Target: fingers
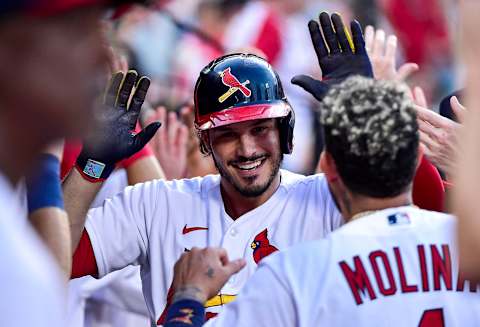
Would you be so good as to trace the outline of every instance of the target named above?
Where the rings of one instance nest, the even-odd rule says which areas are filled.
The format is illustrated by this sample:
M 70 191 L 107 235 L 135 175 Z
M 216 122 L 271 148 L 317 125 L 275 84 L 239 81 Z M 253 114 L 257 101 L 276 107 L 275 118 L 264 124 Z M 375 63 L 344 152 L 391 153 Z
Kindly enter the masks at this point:
M 323 83 L 307 75 L 297 75 L 292 78 L 291 83 L 299 86 L 316 98 L 318 101 L 322 101 L 323 97 L 328 91 L 328 87 Z
M 184 106 L 180 111 L 180 115 L 182 119 L 183 123 L 189 127 L 191 126 L 194 127 L 194 121 L 193 108 L 190 106 Z
M 404 81 L 410 77 L 411 75 L 419 70 L 419 66 L 415 63 L 405 63 L 407 64 L 403 64 L 398 70 L 396 81 Z
M 430 148 L 430 146 L 432 147 L 434 146 L 434 142 L 430 139 L 428 135 L 422 132 L 420 132 L 420 146 L 422 149 L 423 154 L 427 156 L 427 158 L 431 161 L 435 161 L 431 159 L 434 157 L 434 153 L 433 152 Z
M 134 87 L 137 80 L 138 75 L 135 71 L 131 70 L 125 75 L 125 77 L 122 82 L 115 105 L 116 106 L 120 109 L 126 110 L 127 108 L 127 104 L 131 94 L 133 87 Z
M 227 265 L 229 262 L 227 251 L 223 248 L 216 248 L 215 250 L 222 265 Z
M 419 107 L 427 108 L 428 106 L 427 100 L 424 92 L 422 88 L 417 86 L 413 90 L 414 101 L 416 105 L 421 106 Z
M 397 46 L 398 41 L 396 36 L 394 35 L 389 35 L 387 39 L 385 53 L 386 58 L 391 62 L 395 63 Z
M 214 256 L 218 257 L 220 261 L 222 269 L 225 275 L 225 279 L 228 279 L 232 275 L 238 272 L 244 267 L 246 263 L 244 259 L 239 259 L 231 261 L 229 260 L 227 252 L 224 248 L 207 248 L 203 250 L 210 253 Z
M 168 114 L 167 121 L 167 130 L 168 130 L 167 134 L 169 142 L 169 146 L 170 145 L 174 142 L 177 130 L 178 121 L 177 118 L 176 113 L 172 111 L 171 110 Z
M 156 113 L 157 120 L 165 124 L 167 121 L 166 122 L 167 115 L 167 111 L 165 107 L 161 106 L 160 106 L 156 108 Z
M 331 23 L 331 20 L 329 14 L 325 12 L 322 12 L 319 17 L 320 24 L 322 28 L 323 34 L 330 50 L 330 53 L 333 54 L 340 53 L 340 49 L 338 40 Z
M 418 120 L 419 130 L 420 132 L 426 135 L 431 139 L 437 139 L 441 137 L 441 133 L 439 129 L 435 127 L 424 121 L 420 120 L 419 122 Z M 429 145 L 427 146 L 431 146 L 434 144 L 425 139 L 425 144 Z
M 367 54 L 365 47 L 365 41 L 363 35 L 361 26 L 359 22 L 355 20 L 351 22 L 350 26 L 352 33 L 352 38 L 355 51 L 356 54 L 358 54 L 362 55 Z
M 154 122 L 145 127 L 139 134 L 135 135 L 132 149 L 132 154 L 137 152 L 141 150 L 153 137 L 159 128 L 160 128 L 161 124 L 160 122 Z
M 452 110 L 454 113 L 457 119 L 457 121 L 462 122 L 463 122 L 465 114 L 467 111 L 466 107 L 465 107 L 461 104 L 456 96 L 452 96 L 450 99 L 450 102 Z
M 189 131 L 187 127 L 181 123 L 179 123 L 178 126 L 176 135 L 175 140 L 175 148 L 179 150 L 179 155 L 184 156 L 186 155 L 187 151 L 187 145 L 188 141 Z
M 129 110 L 130 112 L 134 113 L 131 122 L 131 126 L 133 130 L 137 122 L 137 119 L 140 112 L 142 106 L 145 100 L 150 84 L 150 79 L 144 76 L 139 80 L 134 94 L 130 103 Z
M 353 53 L 350 43 L 351 38 L 343 23 L 341 16 L 335 13 L 331 15 L 331 17 L 335 30 L 337 39 L 341 47 L 342 52 L 347 53 Z
M 123 55 L 119 55 L 117 56 L 118 62 L 118 64 L 120 71 L 124 72 L 128 71 L 128 63 L 127 58 Z
M 417 113 L 417 118 L 420 120 L 424 121 L 433 126 L 440 129 L 444 128 L 448 128 L 455 124 L 454 122 L 436 113 L 431 110 L 415 105 L 414 107 Z
M 321 67 L 321 59 L 328 56 L 328 50 L 320 31 L 319 25 L 316 21 L 313 20 L 309 21 L 308 26 L 313 46 L 317 56 L 320 65 Z
M 243 259 L 238 259 L 231 261 L 224 266 L 224 267 L 228 274 L 230 276 L 237 273 L 246 266 L 246 261 Z
M 108 87 L 106 92 L 104 101 L 107 106 L 109 106 L 113 107 L 115 104 L 119 89 L 123 79 L 124 75 L 122 72 L 119 72 L 114 74 L 110 80 Z
M 383 57 L 385 50 L 385 33 L 383 30 L 379 29 L 375 34 L 375 36 L 372 51 L 372 56 L 377 57 Z
M 373 48 L 374 39 L 375 31 L 373 26 L 369 25 L 365 28 L 365 47 L 368 54 L 370 55 L 371 52 Z

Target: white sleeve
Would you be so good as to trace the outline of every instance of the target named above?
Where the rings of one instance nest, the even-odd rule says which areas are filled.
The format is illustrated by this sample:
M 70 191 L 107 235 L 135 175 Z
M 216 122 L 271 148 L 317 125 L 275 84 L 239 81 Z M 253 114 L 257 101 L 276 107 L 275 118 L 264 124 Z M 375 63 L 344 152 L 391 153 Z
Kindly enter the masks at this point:
M 208 321 L 204 326 L 208 327 L 217 326 L 244 326 L 269 327 L 273 326 L 280 327 L 288 327 L 296 325 L 297 317 L 297 312 L 288 286 L 278 273 L 273 268 L 273 266 L 262 262 L 258 269 L 249 279 L 235 301 L 227 305 L 223 311 L 215 318 Z
M 159 201 L 157 195 L 160 181 L 152 181 L 127 187 L 123 193 L 118 194 L 111 199 L 106 199 L 103 206 L 89 210 L 85 226 L 91 241 L 97 264 L 99 277 L 103 277 L 110 272 L 132 265 L 144 264 L 147 260 L 149 228 L 151 220 Z M 167 217 L 155 217 L 161 219 Z
M 325 220 L 325 230 L 329 233 L 337 229 L 343 225 L 344 221 L 343 217 L 336 204 L 333 193 L 330 190 L 326 176 L 323 174 L 319 174 L 320 178 L 320 186 L 319 188 L 320 194 L 318 194 L 317 199 L 321 199 L 321 205 L 325 214 L 325 217 L 329 218 Z

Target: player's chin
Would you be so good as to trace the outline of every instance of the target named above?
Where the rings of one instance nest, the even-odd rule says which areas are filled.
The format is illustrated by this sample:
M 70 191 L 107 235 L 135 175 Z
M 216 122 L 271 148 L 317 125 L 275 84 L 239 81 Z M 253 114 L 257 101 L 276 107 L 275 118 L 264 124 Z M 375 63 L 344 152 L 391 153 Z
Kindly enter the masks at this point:
M 267 190 L 271 183 L 273 172 L 273 167 L 265 167 L 262 171 L 257 172 L 257 174 L 253 174 L 245 176 L 244 174 L 237 174 L 235 179 L 237 188 L 244 196 L 252 196 L 250 197 L 258 196 L 262 194 Z

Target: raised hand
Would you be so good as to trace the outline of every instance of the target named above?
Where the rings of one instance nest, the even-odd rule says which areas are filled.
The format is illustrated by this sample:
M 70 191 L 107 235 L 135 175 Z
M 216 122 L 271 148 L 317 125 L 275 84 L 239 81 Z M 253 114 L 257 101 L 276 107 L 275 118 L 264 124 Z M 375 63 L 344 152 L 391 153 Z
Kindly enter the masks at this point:
M 148 78 L 143 76 L 139 80 L 136 71 L 129 71 L 125 75 L 121 72 L 114 74 L 105 96 L 104 106 L 99 113 L 97 128 L 84 140 L 83 149 L 77 160 L 77 168 L 86 179 L 93 181 L 100 181 L 105 179 L 113 170 L 117 162 L 130 156 L 139 151 L 153 136 L 160 126 L 159 122 L 153 122 L 138 134 L 133 134 L 142 105 L 145 99 L 150 82 Z
M 352 34 L 352 38 L 345 27 L 341 18 L 338 14 L 332 14 L 330 19 L 329 13 L 323 12 L 319 15 L 319 19 L 324 38 L 323 39 L 319 24 L 312 19 L 308 24 L 309 30 L 314 48 L 317 56 L 322 73 L 322 80 L 320 81 L 306 75 L 298 75 L 292 78 L 292 83 L 301 87 L 314 96 L 317 100 L 321 101 L 332 85 L 337 84 L 341 82 L 350 76 L 355 75 L 360 75 L 368 77 L 373 77 L 372 67 L 365 48 L 365 43 L 360 24 L 356 21 L 352 21 L 350 25 Z
M 458 137 L 459 131 L 462 125 L 442 116 L 423 106 L 423 101 L 416 100 L 417 105 L 415 107 L 417 114 L 417 119 L 419 127 L 420 139 L 420 143 L 425 154 L 432 163 L 448 175 L 455 171 L 455 159 L 458 149 Z M 466 109 L 458 102 L 457 97 L 452 97 L 450 101 L 455 112 L 459 112 Z M 415 95 L 416 99 L 421 97 Z M 418 92 L 418 88 L 414 89 Z
M 414 63 L 405 63 L 397 69 L 396 65 L 397 37 L 391 34 L 387 39 L 385 33 L 382 29 L 375 30 L 373 26 L 367 26 L 365 30 L 365 40 L 367 52 L 372 64 L 375 79 L 381 80 L 404 81 L 419 69 L 418 65 Z
M 164 107 L 159 107 L 148 117 L 147 122 L 150 123 L 156 121 L 164 122 L 164 127 L 153 137 L 150 143 L 151 147 L 163 170 L 167 179 L 179 179 L 185 177 L 185 173 L 187 169 L 187 151 L 189 130 L 177 117 L 176 113 L 172 112 L 168 113 Z

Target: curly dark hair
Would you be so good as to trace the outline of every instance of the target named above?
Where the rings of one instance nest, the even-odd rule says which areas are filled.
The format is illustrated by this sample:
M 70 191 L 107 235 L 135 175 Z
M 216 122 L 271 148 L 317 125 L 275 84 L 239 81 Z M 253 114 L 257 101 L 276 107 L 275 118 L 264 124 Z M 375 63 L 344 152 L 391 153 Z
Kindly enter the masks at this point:
M 326 151 L 331 154 L 336 164 L 338 172 L 344 183 L 352 192 L 359 194 L 377 198 L 393 197 L 406 191 L 411 185 L 416 168 L 419 139 L 418 126 L 415 112 L 408 88 L 404 85 L 392 82 L 374 80 L 358 76 L 354 76 L 333 87 L 322 101 L 320 111 L 325 141 Z

